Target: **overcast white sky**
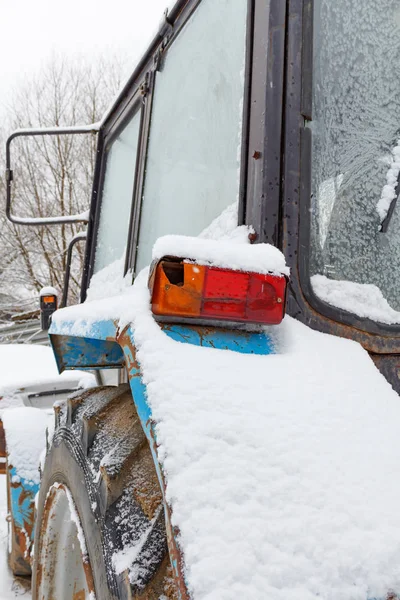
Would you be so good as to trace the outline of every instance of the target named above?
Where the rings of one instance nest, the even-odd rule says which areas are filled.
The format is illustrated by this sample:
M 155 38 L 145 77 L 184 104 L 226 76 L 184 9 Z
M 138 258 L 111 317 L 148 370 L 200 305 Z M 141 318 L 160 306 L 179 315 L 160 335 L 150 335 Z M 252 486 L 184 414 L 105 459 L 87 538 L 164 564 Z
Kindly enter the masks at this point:
M 137 60 L 156 31 L 166 6 L 171 5 L 170 0 L 0 0 L 0 117 L 10 97 L 12 88 L 23 82 L 30 73 L 35 72 L 54 54 L 73 55 L 79 54 L 95 60 L 96 54 L 121 51 L 125 56 L 132 57 L 132 70 Z

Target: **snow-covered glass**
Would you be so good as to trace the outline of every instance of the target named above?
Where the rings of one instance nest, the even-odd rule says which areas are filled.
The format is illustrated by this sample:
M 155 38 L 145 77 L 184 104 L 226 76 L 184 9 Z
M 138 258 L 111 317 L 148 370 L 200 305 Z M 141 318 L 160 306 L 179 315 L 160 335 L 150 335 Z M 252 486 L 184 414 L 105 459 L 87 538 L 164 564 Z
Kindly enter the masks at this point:
M 157 238 L 166 234 L 197 235 L 238 198 L 244 81 L 247 0 L 203 0 L 166 54 L 165 61 L 156 78 L 139 238 L 136 272 L 150 263 L 152 246 Z
M 400 322 L 400 201 L 396 205 L 386 233 L 382 232 L 381 226 L 397 193 L 397 183 L 400 167 L 400 0 L 314 0 L 314 53 L 313 120 L 309 125 L 313 134 L 311 219 L 312 229 L 310 264 L 313 288 L 317 295 L 332 305 L 374 320 L 392 324 Z
M 117 261 L 121 264 L 116 266 L 122 274 L 123 273 L 133 194 L 136 161 L 140 123 L 140 111 L 135 113 L 126 126 L 112 142 L 110 147 L 107 151 L 106 168 L 101 201 L 101 209 L 94 268 L 94 272 L 98 272 L 105 267 Z

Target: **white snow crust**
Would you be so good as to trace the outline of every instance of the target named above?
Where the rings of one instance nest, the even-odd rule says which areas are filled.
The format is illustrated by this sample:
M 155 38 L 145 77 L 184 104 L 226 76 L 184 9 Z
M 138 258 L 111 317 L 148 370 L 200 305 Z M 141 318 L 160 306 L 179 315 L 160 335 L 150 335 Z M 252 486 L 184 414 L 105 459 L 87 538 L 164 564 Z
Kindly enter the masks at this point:
M 47 224 L 50 220 L 54 224 L 58 224 L 71 223 L 79 221 L 84 222 L 88 222 L 89 218 L 89 209 L 83 212 L 78 214 L 67 215 L 56 217 L 34 217 L 34 223 L 38 225 L 43 224 Z M 22 224 L 32 224 L 33 218 L 18 217 L 14 217 L 15 222 Z
M 53 417 L 46 412 L 39 409 L 28 407 L 5 410 L 2 414 L 2 420 L 5 428 L 8 459 L 9 464 L 13 466 L 17 471 L 19 477 L 36 484 L 40 483 L 39 471 L 38 468 L 42 451 L 46 443 L 46 439 L 45 434 L 48 423 Z
M 151 316 L 145 270 L 122 296 L 58 311 L 56 322 L 62 327 L 64 310 L 66 320 L 77 319 L 75 327 L 83 333 L 90 329 L 91 321 L 111 313 L 120 318 L 120 325 L 132 323 L 144 380 L 157 429 L 159 453 L 167 481 L 167 498 L 173 510 L 173 524 L 179 527 L 187 581 L 194 600 L 220 600 L 240 597 L 264 600 L 361 600 L 384 597 L 389 589 L 400 590 L 400 499 L 399 466 L 400 404 L 397 395 L 375 367 L 367 353 L 355 342 L 317 333 L 287 316 L 281 326 L 271 328 L 279 352 L 274 356 L 254 356 L 192 346 L 173 341 L 164 334 Z
M 240 243 L 235 243 L 232 239 L 228 241 L 175 235 L 168 235 L 160 238 L 155 243 L 152 256 L 153 260 L 158 260 L 165 256 L 173 256 L 185 258 L 192 260 L 199 264 L 242 271 L 256 272 L 265 274 L 269 273 L 290 275 L 290 271 L 285 262 L 283 254 L 275 247 L 269 244 L 257 244 L 253 245 Z
M 83 125 L 79 125 L 60 127 L 41 127 L 40 130 L 44 134 L 54 133 L 56 135 L 59 130 L 62 134 L 71 133 L 75 133 L 82 130 L 82 133 L 94 133 L 98 132 L 100 128 L 102 123 L 100 121 L 95 123 Z M 37 128 L 20 128 L 13 131 L 13 135 L 29 135 L 35 132 L 37 132 Z
M 388 324 L 396 324 L 400 323 L 400 312 L 394 310 L 389 304 L 378 287 L 372 284 L 362 284 L 349 281 L 339 280 L 332 280 L 323 275 L 318 274 L 311 277 L 311 284 L 316 295 L 322 300 L 333 306 L 346 310 L 363 318 L 369 318 L 375 321 Z
M 54 287 L 50 286 L 46 286 L 42 288 L 41 287 L 40 294 L 39 292 L 40 297 L 48 295 L 53 295 L 58 296 L 57 290 Z
M 238 203 L 234 202 L 225 209 L 218 217 L 214 219 L 208 227 L 201 232 L 199 238 L 218 240 L 225 241 L 229 240 L 235 242 L 244 243 L 249 244 L 248 234 L 254 232 L 253 228 L 246 226 L 238 226 Z
M 88 335 L 94 320 L 116 319 L 121 329 L 131 323 L 148 398 L 156 426 L 159 456 L 167 482 L 166 496 L 172 510 L 173 524 L 179 527 L 187 583 L 193 600 L 231 600 L 238 598 L 261 600 L 360 600 L 385 597 L 389 589 L 400 591 L 400 491 L 399 468 L 400 402 L 396 394 L 358 343 L 316 332 L 287 316 L 281 325 L 268 329 L 274 340 L 278 354 L 263 356 L 248 355 L 179 343 L 166 336 L 154 320 L 150 310 L 146 268 L 120 295 L 56 311 L 53 320 L 58 332 Z M 227 267 L 228 255 L 223 253 L 224 243 L 203 244 L 191 239 L 169 237 L 156 244 L 155 258 L 169 253 Z M 229 261 L 236 261 L 235 267 L 284 271 L 283 257 L 266 249 L 262 260 L 249 267 L 250 259 L 244 266 L 243 257 L 257 246 L 237 244 L 230 240 Z
M 165 336 L 150 314 L 148 293 L 143 276 L 136 281 L 132 296 L 135 338 L 149 400 L 157 426 L 159 453 L 167 479 L 167 497 L 173 509 L 173 523 L 180 528 L 180 543 L 184 553 L 187 579 L 194 600 L 246 598 L 281 600 L 358 600 L 385 596 L 389 589 L 400 590 L 400 529 L 398 468 L 400 457 L 397 441 L 400 433 L 400 406 L 398 396 L 374 366 L 367 353 L 356 343 L 315 332 L 288 317 L 274 330 L 279 354 L 267 356 L 252 356 L 180 344 Z
M 400 171 L 400 139 L 397 144 L 393 149 L 391 158 L 389 160 L 389 168 L 386 177 L 387 182 L 382 191 L 381 196 L 377 204 L 376 209 L 382 222 L 386 217 L 391 203 L 395 199 L 398 179 Z
M 90 286 L 87 292 L 87 302 L 119 295 L 132 285 L 132 274 L 130 271 L 124 278 L 123 276 L 125 260 L 125 254 L 121 258 L 113 262 L 96 273 L 92 276 Z

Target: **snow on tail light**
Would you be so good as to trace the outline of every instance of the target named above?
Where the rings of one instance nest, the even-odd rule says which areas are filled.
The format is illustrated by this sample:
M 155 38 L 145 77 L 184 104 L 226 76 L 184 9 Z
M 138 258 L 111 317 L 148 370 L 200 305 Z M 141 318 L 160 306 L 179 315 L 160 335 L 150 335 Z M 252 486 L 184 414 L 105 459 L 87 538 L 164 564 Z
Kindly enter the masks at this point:
M 284 275 L 263 274 L 199 265 L 179 259 L 167 257 L 152 265 L 149 282 L 152 311 L 154 315 L 162 320 L 177 321 L 186 321 L 191 320 L 195 322 L 226 321 L 238 323 L 265 324 L 279 324 L 284 317 L 287 279 Z

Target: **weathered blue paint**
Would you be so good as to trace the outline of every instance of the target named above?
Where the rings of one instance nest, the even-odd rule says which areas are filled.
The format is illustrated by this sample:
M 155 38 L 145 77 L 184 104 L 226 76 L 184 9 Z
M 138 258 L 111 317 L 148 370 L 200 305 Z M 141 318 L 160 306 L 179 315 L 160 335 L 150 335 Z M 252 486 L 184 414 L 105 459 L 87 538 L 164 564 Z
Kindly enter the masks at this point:
M 78 337 L 69 336 L 65 335 L 51 334 L 50 338 L 59 371 L 62 372 L 66 369 L 75 369 L 112 368 L 121 367 L 124 362 L 123 352 L 119 344 L 114 341 L 110 341 L 96 338 Z
M 263 332 L 248 332 L 239 330 L 216 328 L 187 326 L 171 325 L 173 326 L 161 325 L 162 329 L 168 336 L 176 341 L 206 347 L 225 350 L 229 350 L 245 354 L 254 354 L 263 355 L 275 353 L 273 341 L 268 335 Z
M 25 479 L 20 476 L 15 467 L 9 467 L 10 487 L 10 498 L 12 518 L 15 526 L 25 531 L 32 545 L 34 538 L 34 503 L 35 497 L 39 489 L 39 484 L 34 483 Z
M 115 368 L 123 365 L 124 344 L 119 339 L 118 324 L 111 320 L 91 323 L 86 328 L 84 324 L 77 330 L 73 323 L 63 323 L 60 329 L 56 323 L 51 325 L 49 333 L 51 342 L 59 370 L 72 369 Z M 272 338 L 262 331 L 249 332 L 233 329 L 199 326 L 159 324 L 161 328 L 167 336 L 178 342 L 211 348 L 234 351 L 245 354 L 267 355 L 275 353 Z

